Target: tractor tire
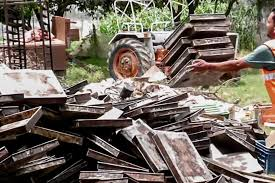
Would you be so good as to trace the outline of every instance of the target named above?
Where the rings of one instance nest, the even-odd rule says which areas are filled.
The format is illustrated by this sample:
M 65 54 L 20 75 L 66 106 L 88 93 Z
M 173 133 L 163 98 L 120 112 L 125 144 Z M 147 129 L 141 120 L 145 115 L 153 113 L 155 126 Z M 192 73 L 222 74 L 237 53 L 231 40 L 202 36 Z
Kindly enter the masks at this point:
M 108 52 L 108 57 L 109 71 L 111 76 L 115 79 L 121 79 L 133 77 L 137 77 L 141 76 L 150 68 L 153 63 L 152 58 L 150 52 L 144 44 L 138 40 L 129 38 L 126 38 L 119 40 L 113 44 L 109 53 Z

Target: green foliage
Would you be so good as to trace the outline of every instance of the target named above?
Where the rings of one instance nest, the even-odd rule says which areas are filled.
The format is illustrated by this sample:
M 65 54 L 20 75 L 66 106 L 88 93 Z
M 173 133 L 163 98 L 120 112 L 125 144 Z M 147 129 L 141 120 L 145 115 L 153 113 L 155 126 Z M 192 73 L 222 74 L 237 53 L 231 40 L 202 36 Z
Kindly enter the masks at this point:
M 94 82 L 98 82 L 106 78 L 106 77 L 101 67 L 90 64 L 88 64 L 84 66 L 80 66 L 76 64 L 71 64 L 68 68 L 66 72 L 66 76 L 63 78 L 63 82 L 67 85 L 69 86 L 81 81 L 84 79 L 87 79 L 90 83 Z
M 257 25 L 257 10 L 256 6 L 249 7 L 241 4 L 238 5 L 240 6 L 234 8 L 230 15 L 232 24 L 232 30 L 235 32 L 239 33 L 240 37 L 240 47 L 241 49 L 252 50 L 256 47 Z

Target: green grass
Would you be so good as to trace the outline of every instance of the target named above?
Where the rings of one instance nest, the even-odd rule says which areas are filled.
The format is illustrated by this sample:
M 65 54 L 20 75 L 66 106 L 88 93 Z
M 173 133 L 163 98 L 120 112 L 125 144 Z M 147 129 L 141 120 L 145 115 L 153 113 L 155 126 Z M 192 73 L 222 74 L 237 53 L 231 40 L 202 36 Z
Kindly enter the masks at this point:
M 219 89 L 217 93 L 219 97 L 220 97 L 229 102 L 232 103 L 239 101 L 239 105 L 244 106 L 259 103 L 270 103 L 270 100 L 266 90 L 264 84 L 262 77 L 259 71 L 260 70 L 254 70 L 250 69 L 252 70 L 248 70 L 241 73 L 241 79 L 238 81 L 234 82 L 230 82 L 223 86 L 210 87 L 211 92 L 218 90 L 216 89 Z

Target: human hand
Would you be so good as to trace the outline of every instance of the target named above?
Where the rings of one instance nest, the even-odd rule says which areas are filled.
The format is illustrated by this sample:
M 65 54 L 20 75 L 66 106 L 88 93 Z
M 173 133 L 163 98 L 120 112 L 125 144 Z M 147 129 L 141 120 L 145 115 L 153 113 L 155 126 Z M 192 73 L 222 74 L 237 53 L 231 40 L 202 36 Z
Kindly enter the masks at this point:
M 196 59 L 198 60 L 195 60 L 191 63 L 193 64 L 187 67 L 192 70 L 194 72 L 198 72 L 205 71 L 209 69 L 209 63 L 204 60 L 200 59 Z

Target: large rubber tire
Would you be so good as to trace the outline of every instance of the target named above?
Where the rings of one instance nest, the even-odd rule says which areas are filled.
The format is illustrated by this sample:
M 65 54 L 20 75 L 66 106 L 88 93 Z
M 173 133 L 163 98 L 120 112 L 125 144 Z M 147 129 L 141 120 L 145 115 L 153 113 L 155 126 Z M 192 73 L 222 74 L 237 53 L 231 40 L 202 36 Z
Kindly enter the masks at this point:
M 129 38 L 125 38 L 116 42 L 112 45 L 111 49 L 108 54 L 108 58 L 109 70 L 111 76 L 115 79 L 122 79 L 130 77 L 138 77 L 143 75 L 153 64 L 152 57 L 149 50 L 148 49 L 144 44 L 138 40 Z M 125 68 L 124 67 L 120 67 L 121 65 L 121 60 L 123 60 L 120 55 L 126 55 L 129 54 L 130 56 L 126 58 L 132 58 L 130 62 L 135 64 L 135 69 L 131 69 L 132 73 L 129 71 L 132 74 L 126 74 L 119 72 L 121 68 Z

